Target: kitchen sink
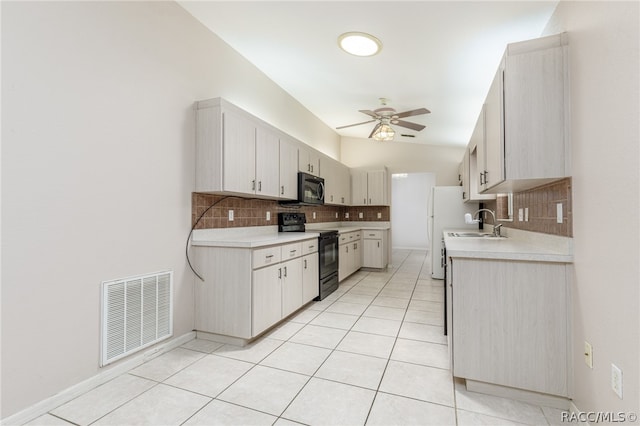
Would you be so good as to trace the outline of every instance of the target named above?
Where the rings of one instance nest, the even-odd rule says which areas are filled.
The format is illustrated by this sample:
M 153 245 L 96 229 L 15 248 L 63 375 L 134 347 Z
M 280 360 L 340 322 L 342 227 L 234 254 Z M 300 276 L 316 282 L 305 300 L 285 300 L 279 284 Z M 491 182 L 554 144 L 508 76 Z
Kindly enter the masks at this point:
M 450 237 L 455 237 L 478 238 L 496 238 L 494 239 L 507 238 L 504 236 L 495 236 L 495 235 L 491 233 L 471 232 L 450 232 L 448 233 Z

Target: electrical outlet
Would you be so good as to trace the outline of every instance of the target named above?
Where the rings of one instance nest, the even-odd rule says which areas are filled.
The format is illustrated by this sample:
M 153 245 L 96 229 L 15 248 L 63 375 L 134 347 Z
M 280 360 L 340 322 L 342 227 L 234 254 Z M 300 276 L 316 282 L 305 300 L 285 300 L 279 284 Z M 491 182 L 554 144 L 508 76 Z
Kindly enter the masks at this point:
M 557 223 L 563 223 L 563 207 L 562 203 L 557 203 Z
M 268 210 L 266 213 L 266 221 L 270 221 L 271 219 L 271 214 Z
M 361 220 L 363 218 L 363 214 L 364 213 L 360 212 L 359 211 L 358 216 Z
M 234 210 L 229 210 L 228 213 L 228 220 L 230 221 L 234 221 Z
M 380 219 L 382 218 L 382 213 L 380 212 L 377 213 L 377 218 Z
M 586 341 L 584 343 L 584 359 L 585 363 L 588 367 L 592 369 L 593 367 L 593 352 L 591 344 Z
M 529 221 L 529 211 L 528 207 L 525 207 L 524 212 L 524 221 L 527 222 Z
M 349 212 L 345 212 L 345 218 L 348 219 L 349 217 Z
M 312 218 L 315 219 L 316 219 L 316 212 L 312 212 Z
M 337 211 L 335 214 L 335 218 L 338 219 L 339 215 Z
M 618 396 L 621 399 L 623 399 L 623 383 L 622 372 L 620 368 L 613 364 L 611 364 L 611 386 L 613 390 Z
M 519 208 L 518 213 L 518 219 L 519 221 L 523 221 L 524 219 L 524 213 L 522 208 Z

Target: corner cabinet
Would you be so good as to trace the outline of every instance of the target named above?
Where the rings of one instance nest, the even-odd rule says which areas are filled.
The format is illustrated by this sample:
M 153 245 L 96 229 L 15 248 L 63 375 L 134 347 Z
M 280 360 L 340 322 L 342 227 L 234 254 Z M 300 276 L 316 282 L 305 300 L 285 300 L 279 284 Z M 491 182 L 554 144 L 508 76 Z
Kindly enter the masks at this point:
M 453 375 L 471 381 L 493 384 L 564 397 L 570 396 L 569 374 L 571 361 L 570 352 L 570 264 L 561 263 L 464 258 L 450 258 L 447 264 L 447 328 Z
M 201 270 L 205 281 L 195 281 L 195 330 L 245 340 L 250 340 L 258 336 L 315 298 L 319 291 L 319 260 L 317 252 L 317 237 L 299 242 L 256 248 L 211 247 L 199 246 L 194 248 L 194 257 Z
M 381 205 L 389 205 L 389 177 L 386 167 L 378 170 L 369 170 L 351 169 L 351 180 L 352 188 L 351 195 L 352 201 L 351 205 L 356 206 Z
M 566 33 L 509 44 L 490 88 L 484 107 L 484 141 L 478 148 L 477 166 L 480 192 L 488 191 L 492 193 L 521 191 L 570 176 L 570 163 L 568 49 Z
M 360 269 L 363 265 L 362 234 L 363 231 L 354 231 L 350 232 L 339 234 L 339 263 L 338 280 L 342 281 Z

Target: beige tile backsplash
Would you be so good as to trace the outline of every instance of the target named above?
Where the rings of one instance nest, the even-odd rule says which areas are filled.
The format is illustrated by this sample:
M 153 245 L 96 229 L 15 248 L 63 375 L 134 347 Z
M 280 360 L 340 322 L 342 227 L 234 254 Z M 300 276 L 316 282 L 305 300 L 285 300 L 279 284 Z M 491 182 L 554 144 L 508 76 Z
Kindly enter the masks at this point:
M 225 196 L 199 193 L 192 193 L 192 225 L 214 202 L 220 203 L 209 209 L 195 228 L 198 229 L 240 227 L 277 225 L 277 213 L 286 211 L 305 212 L 307 223 L 315 223 L 343 221 L 390 221 L 390 208 L 385 206 L 350 207 L 334 206 L 312 206 L 288 207 L 280 205 L 278 201 L 235 197 L 229 197 L 225 199 Z M 234 210 L 234 221 L 228 221 L 229 210 Z M 271 212 L 271 219 L 266 221 L 266 212 Z M 312 218 L 315 211 L 316 219 Z M 381 217 L 377 218 L 379 212 Z

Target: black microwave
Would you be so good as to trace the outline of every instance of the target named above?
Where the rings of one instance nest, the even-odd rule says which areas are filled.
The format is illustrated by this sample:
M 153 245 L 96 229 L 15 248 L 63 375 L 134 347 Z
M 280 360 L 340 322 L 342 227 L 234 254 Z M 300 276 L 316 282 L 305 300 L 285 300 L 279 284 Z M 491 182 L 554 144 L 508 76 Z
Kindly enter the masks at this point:
M 298 172 L 298 197 L 297 201 L 302 204 L 322 205 L 324 202 L 325 189 L 324 184 L 324 179 L 304 172 Z

